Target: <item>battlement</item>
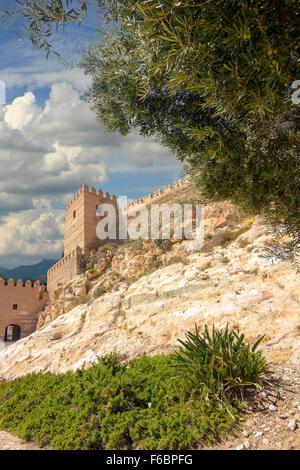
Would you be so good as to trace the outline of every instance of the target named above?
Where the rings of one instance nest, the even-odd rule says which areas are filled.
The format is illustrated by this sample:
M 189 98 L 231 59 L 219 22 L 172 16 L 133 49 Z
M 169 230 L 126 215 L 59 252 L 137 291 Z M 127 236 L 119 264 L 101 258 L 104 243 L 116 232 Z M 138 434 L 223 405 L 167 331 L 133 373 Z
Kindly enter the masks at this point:
M 39 280 L 35 281 L 34 285 L 30 280 L 26 280 L 24 284 L 22 279 L 20 279 L 16 281 L 13 279 L 8 279 L 7 284 L 5 282 L 3 278 L 0 278 L 0 289 L 3 289 L 14 288 L 16 291 L 20 289 L 32 289 L 31 293 L 32 295 L 32 290 L 33 291 L 38 294 L 39 298 L 47 300 L 48 295 L 45 291 L 45 285 L 41 285 Z
M 64 242 L 64 254 L 69 256 L 77 246 L 82 249 L 86 248 L 90 249 L 97 248 L 99 244 L 99 240 L 96 235 L 96 227 L 100 219 L 96 212 L 97 208 L 103 204 L 110 204 L 117 208 L 117 199 L 115 195 L 112 195 L 108 192 L 103 193 L 99 188 L 98 192 L 94 187 L 89 188 L 87 185 L 83 185 L 68 204 L 66 211 Z
M 41 285 L 39 280 L 33 284 L 29 279 L 25 283 L 20 279 L 17 281 L 10 279 L 6 283 L 1 277 L 0 282 L 0 340 L 16 340 L 27 336 L 35 331 L 39 312 L 43 310 L 48 300 L 48 294 L 45 290 L 45 285 Z M 10 336 L 10 331 L 13 331 L 11 339 Z
M 104 192 L 100 189 L 97 191 L 95 187 L 90 188 L 86 185 L 83 185 L 69 202 L 66 207 L 67 211 L 73 207 L 74 205 L 84 194 L 89 195 L 97 196 L 98 199 L 99 197 L 99 204 L 102 203 L 116 203 L 116 199 L 117 201 L 116 194 L 111 196 L 109 192 L 103 193 Z
M 33 283 L 32 285 L 32 281 L 28 280 L 25 281 L 25 283 L 20 279 L 16 281 L 17 280 L 11 279 L 13 278 L 9 279 L 8 280 L 6 284 L 4 278 L 0 278 L 0 288 L 2 287 L 6 288 L 7 287 L 26 288 L 33 288 L 31 289 L 37 288 L 43 291 L 45 291 L 45 285 L 41 285 L 39 280 L 35 281 L 34 285 Z
M 74 258 L 79 258 L 82 253 L 83 249 L 82 251 L 80 247 L 78 247 L 75 249 L 67 255 L 62 258 L 54 265 L 49 269 L 47 274 L 48 276 L 48 278 L 67 263 Z
M 175 181 L 172 186 L 171 184 L 164 186 L 164 188 L 163 189 L 159 189 L 153 192 L 153 194 L 149 194 L 142 198 L 140 198 L 133 202 L 127 205 L 129 206 L 126 207 L 130 208 L 136 205 L 142 204 L 147 205 L 157 201 L 159 199 L 163 196 L 179 189 L 186 186 L 189 182 L 191 177 L 187 176 L 184 180 L 185 181 L 179 180 Z
M 62 258 L 54 265 L 48 270 L 47 277 L 47 287 L 49 294 L 51 300 L 54 294 L 54 293 L 60 286 L 65 284 L 66 281 L 68 281 L 78 274 L 82 272 L 81 268 L 83 257 L 89 255 L 90 251 L 87 249 L 82 249 L 78 247 Z

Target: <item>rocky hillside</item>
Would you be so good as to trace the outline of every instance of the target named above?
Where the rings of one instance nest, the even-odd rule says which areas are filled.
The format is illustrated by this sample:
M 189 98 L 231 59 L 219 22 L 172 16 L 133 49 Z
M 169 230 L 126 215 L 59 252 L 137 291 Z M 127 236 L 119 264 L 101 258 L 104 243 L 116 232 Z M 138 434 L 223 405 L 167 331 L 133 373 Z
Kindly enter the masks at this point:
M 294 368 L 300 365 L 300 277 L 296 266 L 288 262 L 264 257 L 266 248 L 272 240 L 270 228 L 262 218 L 244 218 L 228 203 L 205 206 L 205 243 L 202 250 L 193 252 L 189 241 L 163 243 L 153 241 L 129 242 L 119 246 L 108 245 L 100 249 L 91 256 L 88 271 L 71 280 L 69 284 L 57 290 L 54 300 L 40 316 L 37 332 L 0 352 L 0 376 L 10 378 L 37 371 L 61 372 L 92 364 L 101 355 L 116 350 L 126 359 L 149 353 L 169 352 L 176 347 L 178 338 L 183 338 L 186 331 L 194 329 L 196 323 L 200 329 L 206 324 L 221 328 L 228 324 L 243 331 L 251 342 L 265 333 L 262 347 L 267 358 L 276 364 L 292 364 Z M 179 198 L 188 199 L 189 194 L 181 194 Z

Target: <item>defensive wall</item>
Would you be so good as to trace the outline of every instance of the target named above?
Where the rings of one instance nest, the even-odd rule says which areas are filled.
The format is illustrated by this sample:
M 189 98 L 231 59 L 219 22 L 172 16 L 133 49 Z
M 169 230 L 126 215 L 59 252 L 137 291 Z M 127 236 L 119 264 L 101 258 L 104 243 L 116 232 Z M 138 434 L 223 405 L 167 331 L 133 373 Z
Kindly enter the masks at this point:
M 48 295 L 45 291 L 45 285 L 40 286 L 40 281 L 36 281 L 33 287 L 31 281 L 26 281 L 24 286 L 22 280 L 18 280 L 15 286 L 15 282 L 13 279 L 9 279 L 6 286 L 4 279 L 0 278 L 0 340 L 4 342 L 8 326 L 15 326 L 15 331 L 19 332 L 19 337 L 14 339 L 22 338 L 29 335 L 35 331 L 39 312 L 43 311 L 48 299 Z
M 102 204 L 112 204 L 117 210 L 117 199 L 115 195 L 112 196 L 108 193 L 103 194 L 103 192 L 94 188 L 89 189 L 87 185 L 83 185 L 67 205 L 66 210 L 65 235 L 64 238 L 64 257 L 49 269 L 47 276 L 47 289 L 49 293 L 50 299 L 52 299 L 55 291 L 64 285 L 71 279 L 85 270 L 86 260 L 91 252 L 110 240 L 99 240 L 96 233 L 96 227 L 101 217 L 96 215 L 96 209 Z M 161 197 L 184 187 L 188 184 L 189 176 L 183 180 L 175 181 L 173 185 L 169 185 L 133 202 L 128 205 L 128 209 L 137 204 L 142 204 L 147 205 L 158 202 Z
M 151 193 L 128 204 L 128 208 L 130 208 L 134 206 L 135 205 L 141 204 L 148 205 L 154 203 L 158 203 L 160 198 L 173 192 L 175 192 L 179 189 L 183 189 L 186 185 L 187 186 L 190 179 L 189 175 L 183 180 L 178 180 L 173 183 L 173 187 L 171 184 L 165 186 L 161 189 L 159 189 L 153 192 L 153 194 Z

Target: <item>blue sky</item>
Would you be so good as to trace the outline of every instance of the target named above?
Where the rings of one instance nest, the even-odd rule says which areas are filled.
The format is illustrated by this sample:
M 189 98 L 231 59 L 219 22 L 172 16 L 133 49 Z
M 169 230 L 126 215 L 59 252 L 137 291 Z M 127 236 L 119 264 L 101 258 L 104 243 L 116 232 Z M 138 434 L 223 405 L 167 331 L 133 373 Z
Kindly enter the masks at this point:
M 78 68 L 68 69 L 52 54 L 46 62 L 44 51 L 34 50 L 28 40 L 18 38 L 2 25 L 0 29 L 0 79 L 6 84 L 6 104 L 0 107 L 0 266 L 9 267 L 37 262 L 43 258 L 58 258 L 62 251 L 64 208 L 67 201 L 78 188 L 84 184 L 118 195 L 126 195 L 134 200 L 181 177 L 184 172 L 175 157 L 153 140 L 141 138 L 136 132 L 124 138 L 117 134 L 107 135 L 96 120 L 95 116 L 81 98 L 91 80 Z M 97 15 L 91 15 L 83 26 L 71 25 L 55 36 L 55 48 L 65 60 L 77 62 L 83 49 L 92 41 L 96 40 L 95 33 L 97 25 Z

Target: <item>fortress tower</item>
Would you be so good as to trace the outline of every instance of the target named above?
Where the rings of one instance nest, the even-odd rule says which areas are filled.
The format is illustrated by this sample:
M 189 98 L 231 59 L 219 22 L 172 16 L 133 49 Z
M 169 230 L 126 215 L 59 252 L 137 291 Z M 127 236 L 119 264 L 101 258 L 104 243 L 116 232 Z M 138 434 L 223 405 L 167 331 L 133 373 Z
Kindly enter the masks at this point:
M 104 193 L 99 189 L 97 193 L 95 188 L 90 189 L 85 184 L 77 193 L 67 206 L 66 213 L 64 243 L 64 256 L 68 255 L 78 247 L 83 250 L 87 249 L 88 250 L 96 249 L 101 245 L 101 241 L 97 238 L 96 229 L 97 225 L 100 219 L 96 214 L 97 207 L 104 203 L 113 205 L 117 210 L 117 200 L 115 195 L 111 197 L 109 193 Z M 103 243 L 107 243 L 106 239 Z
M 51 300 L 56 291 L 66 284 L 75 276 L 84 272 L 86 262 L 92 250 L 96 250 L 101 246 L 112 240 L 101 240 L 97 237 L 96 228 L 101 218 L 95 214 L 97 209 L 101 204 L 112 204 L 116 209 L 117 221 L 116 234 L 118 238 L 118 209 L 116 196 L 112 196 L 108 193 L 103 194 L 103 191 L 93 188 L 89 189 L 87 185 L 83 185 L 80 189 L 68 204 L 66 208 L 66 214 L 64 238 L 64 256 L 53 266 L 49 270 L 47 276 L 47 289 Z M 156 192 L 129 204 L 128 209 L 137 204 L 141 204 L 148 205 L 154 202 L 158 202 L 161 197 L 170 192 L 180 189 L 188 183 L 188 177 L 184 182 L 180 180 L 175 182 L 173 188 L 170 184 L 162 190 L 157 190 Z

